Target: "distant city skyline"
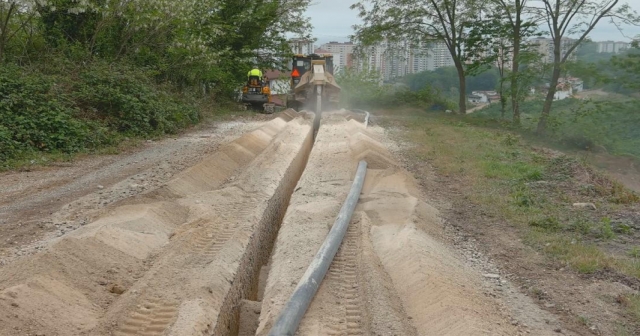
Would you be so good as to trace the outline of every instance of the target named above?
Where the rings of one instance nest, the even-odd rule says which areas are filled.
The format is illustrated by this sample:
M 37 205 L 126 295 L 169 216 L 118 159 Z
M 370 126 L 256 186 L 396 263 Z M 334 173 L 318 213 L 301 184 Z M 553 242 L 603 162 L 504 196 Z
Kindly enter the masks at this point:
M 349 41 L 349 36 L 353 34 L 352 26 L 362 22 L 357 16 L 357 11 L 349 9 L 350 5 L 359 2 L 355 0 L 320 0 L 315 4 L 310 6 L 307 11 L 306 15 L 310 17 L 313 28 L 312 36 L 318 39 L 316 44 L 319 45 L 333 41 L 342 42 Z M 616 26 L 605 20 L 599 23 L 589 36 L 593 41 L 630 41 L 630 38 L 640 34 L 640 27 L 628 26 L 623 27 L 624 36 L 620 33 Z M 640 13 L 640 1 L 628 1 L 631 7 Z

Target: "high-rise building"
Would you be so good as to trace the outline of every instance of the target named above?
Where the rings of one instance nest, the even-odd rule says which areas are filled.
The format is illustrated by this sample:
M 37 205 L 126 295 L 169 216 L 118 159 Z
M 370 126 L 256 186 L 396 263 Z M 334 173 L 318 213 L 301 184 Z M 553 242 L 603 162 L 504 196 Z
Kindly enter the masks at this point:
M 291 46 L 293 55 L 294 54 L 302 54 L 304 55 L 311 54 L 315 51 L 314 45 L 315 39 L 296 38 L 294 39 L 290 39 L 289 41 L 289 45 Z
M 334 57 L 334 65 L 338 65 L 338 69 L 341 69 L 345 67 L 349 67 L 353 66 L 353 54 L 356 47 L 355 43 L 347 42 L 341 42 L 333 41 L 328 43 L 322 44 L 319 48 L 333 54 L 339 54 L 339 58 Z
M 541 56 L 541 61 L 546 64 L 550 64 L 554 62 L 554 44 L 552 39 L 544 37 L 539 37 L 531 40 L 531 44 L 536 47 L 538 52 Z M 574 39 L 564 37 L 561 39 L 560 50 L 560 56 L 563 57 L 567 54 L 569 50 L 577 41 Z M 575 61 L 577 58 L 575 50 L 569 55 L 568 60 Z
M 441 41 L 435 41 L 424 44 L 424 47 L 414 48 L 411 52 L 410 65 L 411 73 L 416 73 L 424 71 L 433 71 L 439 68 L 453 66 L 455 65 L 450 52 L 446 44 Z
M 415 73 L 426 71 L 432 71 L 442 67 L 454 66 L 453 59 L 445 43 L 438 41 L 426 43 L 418 47 L 413 47 L 407 42 L 390 42 L 386 41 L 372 47 L 369 47 L 362 51 L 358 64 L 358 68 L 363 69 L 373 70 L 379 73 L 385 81 Z
M 598 42 L 595 42 L 597 46 L 597 52 L 600 53 L 620 53 L 630 48 L 630 43 L 626 42 L 606 41 L 602 41 Z

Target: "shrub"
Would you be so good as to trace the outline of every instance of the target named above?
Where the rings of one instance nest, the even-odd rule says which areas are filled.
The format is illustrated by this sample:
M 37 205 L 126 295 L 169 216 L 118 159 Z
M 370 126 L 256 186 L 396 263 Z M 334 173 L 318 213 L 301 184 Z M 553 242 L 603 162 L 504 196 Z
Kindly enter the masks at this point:
M 54 83 L 51 78 L 22 72 L 20 68 L 13 66 L 8 66 L 0 69 L 0 94 L 3 98 L 0 102 L 0 159 L 4 161 L 18 156 L 26 152 L 35 150 L 49 152 L 57 151 L 67 153 L 76 152 L 90 145 L 87 141 L 95 124 L 75 118 L 77 111 L 64 95 L 56 95 L 52 89 Z M 99 142 L 104 139 L 93 139 Z
M 170 133 L 174 132 L 198 121 L 198 113 L 196 108 L 180 102 L 154 86 L 150 79 L 150 74 L 140 70 L 114 66 L 106 64 L 100 64 L 83 71 L 80 75 L 80 80 L 74 87 L 73 97 L 81 109 L 90 115 L 102 120 L 114 131 L 140 136 Z
M 14 65 L 3 66 L 0 70 L 0 124 L 0 161 L 4 162 L 26 156 L 34 152 L 71 153 L 93 149 L 117 143 L 118 133 L 143 137 L 173 133 L 198 121 L 199 114 L 195 104 L 188 103 L 189 98 L 171 93 L 153 82 L 153 73 L 129 67 L 121 64 L 117 65 L 96 62 L 85 67 L 65 65 L 65 72 L 47 74 L 36 71 L 32 72 Z

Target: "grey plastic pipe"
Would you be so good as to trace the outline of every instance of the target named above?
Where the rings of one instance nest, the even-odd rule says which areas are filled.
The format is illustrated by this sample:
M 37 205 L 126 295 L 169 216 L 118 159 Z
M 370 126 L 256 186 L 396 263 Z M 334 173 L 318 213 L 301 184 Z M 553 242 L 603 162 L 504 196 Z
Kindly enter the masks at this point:
M 307 269 L 270 331 L 268 336 L 283 336 L 287 335 L 294 336 L 300 323 L 328 270 L 331 263 L 346 233 L 361 192 L 366 174 L 367 161 L 360 161 L 349 193 L 330 231 L 315 257 Z

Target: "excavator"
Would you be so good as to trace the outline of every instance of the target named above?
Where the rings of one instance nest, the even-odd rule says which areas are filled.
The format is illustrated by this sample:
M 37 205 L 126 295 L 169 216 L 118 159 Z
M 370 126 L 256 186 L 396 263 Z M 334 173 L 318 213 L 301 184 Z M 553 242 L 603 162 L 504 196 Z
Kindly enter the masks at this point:
M 264 79 L 257 77 L 253 76 L 248 78 L 246 85 L 242 89 L 242 103 L 258 108 L 262 107 L 266 113 L 274 113 L 274 105 L 272 102 L 271 92 L 269 87 Z
M 335 80 L 334 74 L 333 55 L 325 55 L 311 54 L 309 55 L 294 55 L 293 58 L 291 74 L 291 87 L 290 92 L 287 96 L 287 106 L 296 110 L 307 109 L 320 113 L 323 108 L 328 109 L 337 106 L 341 89 Z

